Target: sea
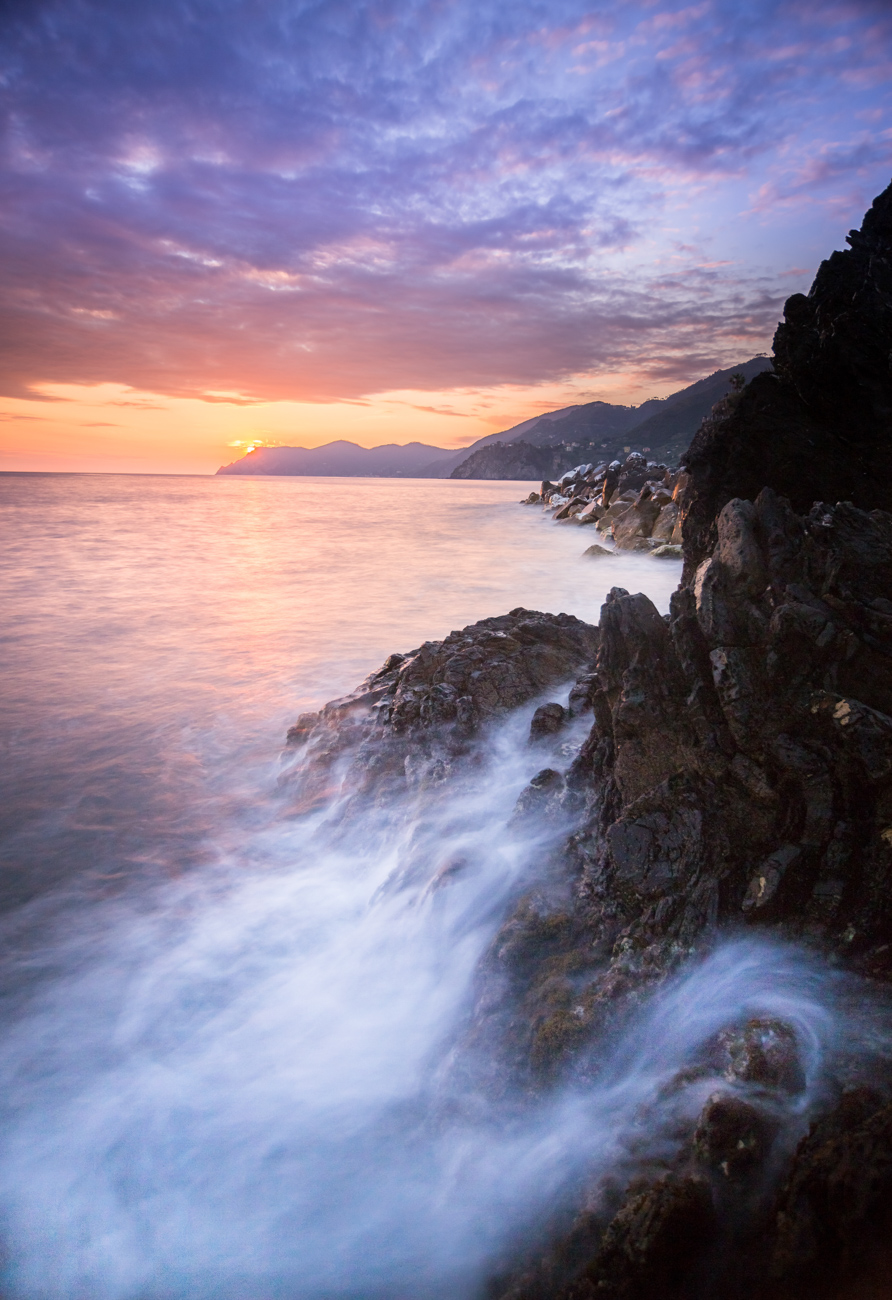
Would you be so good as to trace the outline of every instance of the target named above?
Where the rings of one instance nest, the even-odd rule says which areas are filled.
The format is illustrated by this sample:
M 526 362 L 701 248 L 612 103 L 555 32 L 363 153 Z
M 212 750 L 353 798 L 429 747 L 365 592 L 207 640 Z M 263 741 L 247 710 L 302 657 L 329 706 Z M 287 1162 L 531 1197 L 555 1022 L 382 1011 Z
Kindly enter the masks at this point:
M 299 819 L 288 808 L 284 733 L 297 716 L 353 689 L 389 655 L 519 606 L 596 620 L 609 587 L 646 592 L 665 613 L 681 564 L 637 555 L 589 558 L 595 530 L 561 525 L 520 501 L 534 484 L 433 480 L 0 474 L 2 714 L 0 718 L 0 1291 L 15 1300 L 476 1300 L 570 1193 L 627 1166 L 650 1124 L 656 1145 L 670 1140 L 654 1117 L 667 1084 L 712 1033 L 751 1010 L 782 1015 L 797 1028 L 814 1098 L 841 1030 L 831 980 L 805 952 L 739 937 L 688 966 L 605 1053 L 600 1081 L 506 1102 L 450 1066 L 473 1000 L 479 964 L 517 896 L 534 887 L 549 845 L 507 832 L 517 797 L 544 761 L 527 743 L 531 706 L 494 725 L 482 740 L 478 778 L 420 824 L 409 808 L 369 809 L 368 823 L 337 832 L 337 808 Z M 444 891 L 429 888 L 441 863 L 457 850 L 474 867 Z M 407 853 L 430 870 L 397 887 Z

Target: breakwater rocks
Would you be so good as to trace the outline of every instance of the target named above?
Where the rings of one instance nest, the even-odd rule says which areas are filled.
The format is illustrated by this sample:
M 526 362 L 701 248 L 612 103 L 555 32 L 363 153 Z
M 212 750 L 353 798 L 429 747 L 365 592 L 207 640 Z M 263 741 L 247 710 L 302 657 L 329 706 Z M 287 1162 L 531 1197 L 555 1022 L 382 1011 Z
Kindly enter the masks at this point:
M 769 934 L 795 941 L 859 982 L 857 996 L 881 999 L 892 983 L 892 515 L 885 510 L 892 429 L 891 347 L 892 187 L 874 205 L 848 251 L 824 262 L 809 296 L 790 299 L 775 344 L 777 374 L 762 374 L 716 409 L 675 472 L 633 456 L 623 464 L 581 467 L 530 497 L 620 547 L 652 551 L 681 543 L 686 566 L 666 617 L 643 595 L 612 588 L 596 629 L 518 610 L 388 663 L 354 696 L 300 722 L 291 737 L 327 781 L 348 747 L 360 782 L 381 758 L 383 776 L 403 788 L 415 769 L 434 782 L 456 755 L 472 755 L 470 735 L 492 715 L 573 677 L 569 708 L 555 702 L 537 711 L 531 745 L 587 713 L 592 727 L 576 756 L 540 772 L 519 799 L 515 834 L 549 820 L 569 828 L 530 889 L 511 908 L 479 970 L 476 1001 L 454 1058 L 493 1095 L 531 1104 L 558 1086 L 595 1087 L 608 1046 L 683 965 L 728 934 Z M 662 1137 L 631 1149 L 609 1177 L 579 1187 L 489 1290 L 499 1300 L 784 1300 L 885 1295 L 892 1261 L 892 1073 L 887 1037 L 863 1027 L 858 1047 L 817 1068 L 814 1044 L 794 1015 L 754 1008 L 732 1017 L 702 1042 L 697 1059 L 670 1079 L 639 1129 Z
M 689 482 L 688 474 L 647 460 L 641 453 L 632 452 L 623 462 L 615 461 L 598 465 L 582 464 L 567 472 L 556 482 L 543 481 L 539 492 L 532 492 L 521 504 L 543 506 L 557 523 L 579 526 L 592 525 L 597 533 L 619 550 L 650 553 L 656 558 L 681 558 L 682 518 L 679 501 Z M 598 542 L 583 553 L 594 558 L 608 557 L 613 552 Z

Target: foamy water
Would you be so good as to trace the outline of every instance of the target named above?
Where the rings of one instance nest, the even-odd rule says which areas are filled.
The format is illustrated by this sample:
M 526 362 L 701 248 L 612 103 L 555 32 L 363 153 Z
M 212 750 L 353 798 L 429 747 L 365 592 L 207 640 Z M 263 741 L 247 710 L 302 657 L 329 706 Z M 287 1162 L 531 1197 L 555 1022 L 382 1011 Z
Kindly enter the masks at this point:
M 479 777 L 421 813 L 407 802 L 376 810 L 348 833 L 328 811 L 290 821 L 277 784 L 283 730 L 297 712 L 352 687 L 387 654 L 518 604 L 596 619 L 607 578 L 580 555 L 588 537 L 516 506 L 524 485 L 339 480 L 150 480 L 28 476 L 0 480 L 13 554 L 2 592 L 17 618 L 3 648 L 9 698 L 7 868 L 7 910 L 0 1175 L 6 1294 L 24 1300 L 189 1300 L 193 1297 L 472 1300 L 509 1251 L 563 1195 L 651 1151 L 672 1152 L 672 1116 L 703 1104 L 709 1079 L 665 1100 L 664 1088 L 718 1030 L 751 1014 L 780 1015 L 797 1030 L 808 1087 L 787 1105 L 790 1133 L 804 1123 L 855 1023 L 838 1013 L 839 980 L 799 951 L 763 942 L 733 940 L 680 974 L 616 1041 L 596 1047 L 596 1083 L 508 1111 L 449 1066 L 472 1003 L 475 970 L 514 896 L 535 880 L 558 825 L 534 842 L 507 829 L 517 794 L 550 756 L 525 744 L 533 702 L 484 737 Z M 665 609 L 679 566 L 632 557 L 609 562 L 609 583 L 647 591 Z M 467 863 L 439 887 L 444 863 Z

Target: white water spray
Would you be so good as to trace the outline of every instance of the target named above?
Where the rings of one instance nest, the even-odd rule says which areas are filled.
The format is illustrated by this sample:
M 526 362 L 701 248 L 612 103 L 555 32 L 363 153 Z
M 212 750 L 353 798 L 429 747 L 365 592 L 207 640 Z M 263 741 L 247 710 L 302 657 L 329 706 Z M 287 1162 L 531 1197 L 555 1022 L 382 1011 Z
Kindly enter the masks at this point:
M 832 978 L 795 950 L 752 940 L 730 942 L 667 986 L 602 1059 L 598 1083 L 583 1091 L 562 1090 L 510 1120 L 484 1097 L 433 1100 L 431 1078 L 468 1010 L 473 974 L 512 897 L 539 869 L 548 842 L 521 842 L 505 832 L 517 795 L 544 760 L 524 745 L 529 709 L 495 734 L 473 790 L 457 789 L 414 824 L 405 806 L 335 835 L 324 817 L 257 833 L 228 870 L 172 888 L 148 905 L 111 905 L 74 914 L 60 974 L 42 990 L 7 1038 L 2 1059 L 6 1135 L 0 1150 L 0 1188 L 8 1256 L 6 1291 L 17 1300 L 201 1300 L 463 1298 L 475 1297 L 506 1244 L 553 1207 L 570 1184 L 625 1164 L 648 1124 L 658 1142 L 659 1096 L 717 1031 L 752 1014 L 777 1016 L 795 1027 L 808 1079 L 798 1107 L 807 1109 L 840 1038 Z M 408 855 L 428 866 L 401 888 L 383 887 L 400 878 Z M 429 888 L 445 863 L 466 863 L 440 888 Z

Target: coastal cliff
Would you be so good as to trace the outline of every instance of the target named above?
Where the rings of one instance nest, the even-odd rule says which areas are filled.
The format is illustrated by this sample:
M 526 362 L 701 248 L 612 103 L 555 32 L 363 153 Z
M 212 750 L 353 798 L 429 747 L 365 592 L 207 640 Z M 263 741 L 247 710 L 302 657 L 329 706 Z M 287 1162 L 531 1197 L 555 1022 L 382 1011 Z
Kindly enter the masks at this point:
M 881 1001 L 892 978 L 892 515 L 887 511 L 892 459 L 892 187 L 877 199 L 849 248 L 822 264 L 809 295 L 790 298 L 775 339 L 775 366 L 717 405 L 693 440 L 670 498 L 686 565 L 667 617 L 644 595 L 611 589 L 596 627 L 520 609 L 389 660 L 355 695 L 299 720 L 288 736 L 298 761 L 292 781 L 296 812 L 309 807 L 346 764 L 377 800 L 410 783 L 427 798 L 451 780 L 472 780 L 473 742 L 493 718 L 575 676 L 569 703 L 546 703 L 534 715 L 531 741 L 585 724 L 586 738 L 565 763 L 544 768 L 518 800 L 513 833 L 535 834 L 548 825 L 566 828 L 543 856 L 541 880 L 516 899 L 482 964 L 456 1068 L 479 1071 L 486 1090 L 534 1099 L 563 1081 L 595 1078 L 599 1047 L 686 962 L 728 934 L 765 933 L 806 946 Z M 609 1300 L 876 1295 L 892 1261 L 892 1070 L 882 1052 L 839 1067 L 821 1095 L 804 1104 L 808 1045 L 784 1017 L 753 1016 L 710 1039 L 694 1072 L 723 1081 L 624 1181 L 577 1188 L 574 1204 L 508 1261 L 489 1293 L 506 1300 Z

